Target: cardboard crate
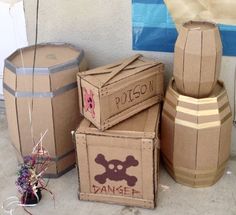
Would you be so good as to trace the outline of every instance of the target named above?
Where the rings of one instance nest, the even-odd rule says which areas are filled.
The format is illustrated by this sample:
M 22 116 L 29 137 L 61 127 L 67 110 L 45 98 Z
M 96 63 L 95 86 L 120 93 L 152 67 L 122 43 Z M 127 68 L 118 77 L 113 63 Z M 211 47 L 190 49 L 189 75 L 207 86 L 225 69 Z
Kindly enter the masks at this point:
M 55 44 L 50 43 L 48 44 L 41 44 L 37 45 L 37 52 L 34 78 L 32 75 L 32 70 L 34 51 L 34 46 L 27 47 L 16 51 L 5 60 L 4 79 L 4 95 L 6 108 L 6 112 L 10 137 L 13 144 L 19 153 L 24 156 L 31 154 L 34 146 L 33 140 L 37 143 L 41 135 L 48 129 L 47 135 L 43 138 L 43 147 L 47 149 L 52 157 L 52 164 L 45 175 L 49 177 L 58 177 L 75 166 L 75 146 L 72 141 L 70 132 L 76 128 L 80 122 L 81 116 L 79 112 L 77 83 L 76 78 L 76 74 L 80 71 L 86 70 L 86 63 L 84 57 L 83 51 L 76 48 L 71 45 L 59 43 Z M 32 113 L 32 129 L 30 123 L 29 109 L 33 110 Z M 34 134 L 32 139 L 31 132 Z
M 221 65 L 222 50 L 222 46 L 220 34 L 218 29 L 216 25 L 212 23 L 206 22 L 191 21 L 186 23 L 181 27 L 179 35 L 175 45 L 174 62 L 174 71 L 173 73 L 176 83 L 177 90 L 182 94 L 193 97 L 200 98 L 207 97 L 211 93 L 215 86 L 219 77 Z
M 162 114 L 161 128 L 161 151 L 165 166 L 171 176 L 179 183 L 193 187 L 203 187 L 212 185 L 218 181 L 223 174 L 229 158 L 230 152 L 232 121 L 232 116 L 226 91 L 222 82 L 218 82 L 210 97 L 202 99 L 196 99 L 191 97 L 183 96 L 177 93 L 174 81 L 172 80 L 167 91 Z
M 141 58 L 141 55 L 136 55 L 132 57 L 120 62 L 80 73 L 78 73 L 79 99 L 84 102 L 80 103 L 80 112 L 99 129 L 104 130 L 155 104 L 163 99 L 163 78 L 164 64 L 155 62 Z
M 79 187 L 79 199 L 83 200 L 96 201 L 108 203 L 115 203 L 125 205 L 151 208 L 155 208 L 158 189 L 159 165 L 159 140 L 158 136 L 160 111 L 160 105 L 155 105 L 103 132 L 94 127 L 87 119 L 84 119 L 75 133 L 78 159 Z

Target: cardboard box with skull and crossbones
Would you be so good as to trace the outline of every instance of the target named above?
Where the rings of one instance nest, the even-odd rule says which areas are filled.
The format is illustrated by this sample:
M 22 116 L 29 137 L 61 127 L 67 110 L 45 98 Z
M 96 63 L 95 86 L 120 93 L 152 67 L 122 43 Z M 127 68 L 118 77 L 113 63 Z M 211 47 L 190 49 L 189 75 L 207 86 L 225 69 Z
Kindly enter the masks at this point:
M 79 127 L 75 133 L 78 159 L 77 161 L 79 177 L 79 199 L 84 200 L 97 201 L 149 208 L 154 208 L 156 204 L 158 186 L 159 146 L 159 137 L 158 137 L 160 109 L 160 105 L 155 105 L 150 108 L 143 111 L 107 130 L 103 132 L 98 129 L 89 121 L 85 119 L 80 123 Z

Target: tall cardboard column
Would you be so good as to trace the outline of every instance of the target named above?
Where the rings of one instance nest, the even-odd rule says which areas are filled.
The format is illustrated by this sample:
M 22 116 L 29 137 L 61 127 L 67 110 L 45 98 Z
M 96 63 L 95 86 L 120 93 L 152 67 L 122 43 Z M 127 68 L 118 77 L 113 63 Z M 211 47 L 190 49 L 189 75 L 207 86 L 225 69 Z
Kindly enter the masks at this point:
M 179 183 L 193 187 L 203 187 L 212 185 L 217 182 L 223 174 L 230 154 L 232 119 L 232 115 L 226 91 L 223 82 L 218 80 L 220 69 L 222 48 L 219 32 L 215 24 L 204 22 L 195 22 L 191 21 L 184 24 L 181 30 L 175 46 L 174 69 L 174 79 L 171 80 L 166 95 L 162 114 L 161 145 L 161 151 L 165 166 L 170 175 Z
M 223 82 L 218 82 L 211 95 L 206 98 L 198 99 L 182 95 L 177 92 L 174 80 L 172 80 L 167 91 L 162 116 L 162 127 L 161 146 L 162 156 L 167 170 L 172 177 L 178 182 L 182 184 L 194 187 L 203 187 L 212 185 L 217 182 L 219 178 L 223 175 L 230 153 L 231 134 L 232 122 L 232 116 L 226 91 Z

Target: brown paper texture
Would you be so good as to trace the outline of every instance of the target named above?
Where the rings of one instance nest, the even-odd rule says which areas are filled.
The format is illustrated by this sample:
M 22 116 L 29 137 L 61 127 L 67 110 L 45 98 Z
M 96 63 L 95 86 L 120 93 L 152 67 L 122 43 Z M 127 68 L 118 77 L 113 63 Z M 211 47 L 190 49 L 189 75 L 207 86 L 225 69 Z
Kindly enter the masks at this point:
M 190 20 L 205 20 L 215 22 L 221 24 L 235 25 L 236 23 L 236 1 L 232 0 L 227 0 L 223 1 L 217 0 L 164 0 L 173 19 L 176 24 L 177 29 L 179 29 L 179 26 L 183 23 Z
M 159 141 L 160 105 L 155 105 L 127 119 L 103 132 L 96 128 L 86 119 L 82 120 L 75 134 L 76 140 L 78 173 L 79 181 L 79 191 L 78 195 L 80 200 L 99 201 L 99 202 L 112 203 L 130 206 L 135 206 L 147 208 L 154 208 L 156 205 L 156 201 L 158 193 L 159 167 Z
M 230 154 L 231 135 L 232 123 L 232 116 L 226 91 L 222 82 L 218 82 L 212 93 L 209 97 L 201 99 L 197 99 L 179 94 L 176 89 L 173 79 L 167 90 L 162 114 L 161 127 L 161 148 L 163 161 L 166 168 L 170 175 L 179 183 L 192 187 L 203 187 L 210 186 L 216 183 L 223 174 Z
M 161 101 L 163 96 L 164 65 L 151 60 L 143 59 L 139 54 L 117 63 L 86 71 L 87 72 L 78 73 L 77 78 L 79 89 L 79 100 L 81 101 L 80 110 L 81 114 L 95 125 L 99 129 L 103 131 L 109 128 L 151 106 Z
M 179 35 L 176 42 L 175 46 L 174 61 L 174 70 L 173 75 L 175 79 L 177 89 L 181 94 L 186 95 L 191 97 L 202 98 L 209 96 L 214 88 L 217 81 L 219 77 L 220 71 L 221 60 L 222 52 L 222 45 L 220 36 L 219 31 L 216 25 L 208 22 L 196 21 L 189 21 L 184 24 L 179 31 Z
M 75 163 L 75 147 L 71 137 L 71 130 L 75 130 L 81 119 L 81 115 L 79 114 L 78 95 L 78 90 L 76 86 L 76 75 L 79 71 L 83 71 L 87 69 L 86 62 L 80 51 L 67 44 L 48 44 L 38 44 L 36 64 L 34 76 L 32 76 L 32 68 L 34 46 L 31 46 L 21 49 L 23 59 L 18 49 L 6 59 L 4 73 L 4 92 L 9 133 L 13 145 L 22 156 L 26 156 L 32 152 L 33 146 L 31 131 L 32 131 L 35 142 L 39 140 L 43 132 L 47 130 L 47 134 L 43 140 L 43 145 L 47 150 L 52 158 L 52 163 L 45 175 L 47 177 L 58 177 L 73 168 Z M 33 100 L 32 117 L 32 125 L 30 121 L 29 108 Z M 24 65 L 22 65 L 22 58 L 24 61 Z M 44 70 L 44 74 L 39 72 Z

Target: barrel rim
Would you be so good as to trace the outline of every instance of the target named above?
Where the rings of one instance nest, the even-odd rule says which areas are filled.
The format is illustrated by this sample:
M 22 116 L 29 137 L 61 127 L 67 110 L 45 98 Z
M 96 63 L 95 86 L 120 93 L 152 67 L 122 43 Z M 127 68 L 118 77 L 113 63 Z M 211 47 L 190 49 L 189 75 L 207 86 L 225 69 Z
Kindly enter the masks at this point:
M 182 27 L 186 29 L 188 31 L 196 30 L 205 31 L 214 30 L 218 30 L 218 27 L 216 23 L 211 21 L 194 20 L 189 20 L 191 21 L 186 21 L 188 22 L 183 23 Z M 211 27 L 207 29 L 201 30 L 203 29 L 190 28 L 186 26 L 189 25 L 193 24 L 193 23 L 205 25 L 210 25 Z
M 209 97 L 201 98 L 195 98 L 193 97 L 180 94 L 177 90 L 174 89 L 173 85 L 175 82 L 174 78 L 172 78 L 169 83 L 168 89 L 172 94 L 173 95 L 177 97 L 177 99 L 181 99 L 180 98 L 186 101 L 187 99 L 189 102 L 190 103 L 194 103 L 199 104 L 209 102 L 209 103 L 214 102 L 217 100 L 226 93 L 225 85 L 223 81 L 219 80 L 217 82 L 218 86 L 219 84 L 221 88 L 220 93 L 214 96 L 210 95 Z
M 52 66 L 46 67 L 35 67 L 35 72 L 38 74 L 47 74 L 54 73 L 62 71 L 71 67 L 74 67 L 75 65 L 79 65 L 84 58 L 84 53 L 83 49 L 79 48 L 79 47 L 69 43 L 59 42 L 49 42 L 45 43 L 40 43 L 36 45 L 42 47 L 49 45 L 54 46 L 66 46 L 75 50 L 79 52 L 77 57 L 75 59 L 62 63 L 57 64 Z M 16 49 L 14 52 L 5 59 L 5 67 L 7 68 L 14 73 L 21 75 L 28 74 L 32 74 L 32 67 L 18 67 L 9 60 L 20 52 L 20 50 L 25 50 L 30 49 L 34 47 L 34 45 L 29 45 L 31 46 L 27 46 L 20 48 Z

